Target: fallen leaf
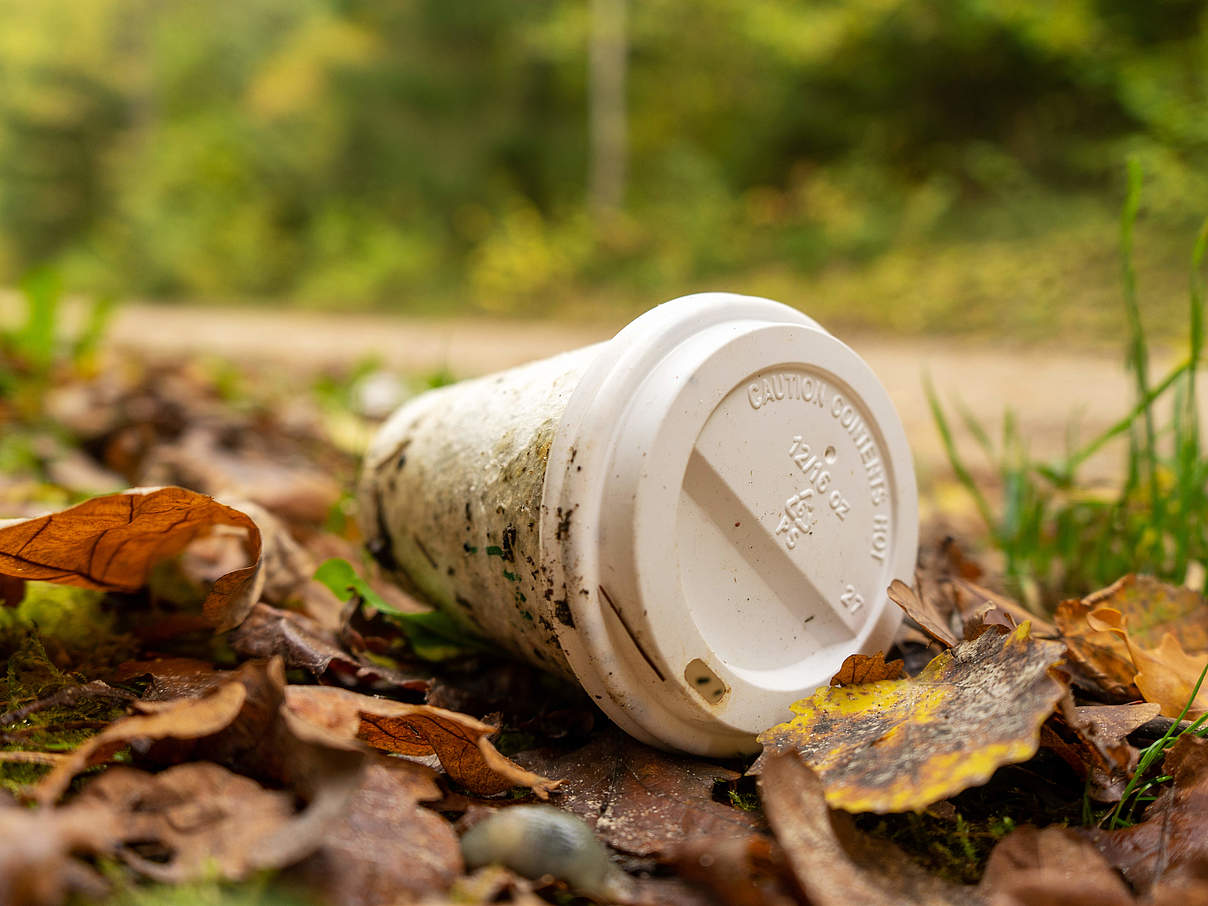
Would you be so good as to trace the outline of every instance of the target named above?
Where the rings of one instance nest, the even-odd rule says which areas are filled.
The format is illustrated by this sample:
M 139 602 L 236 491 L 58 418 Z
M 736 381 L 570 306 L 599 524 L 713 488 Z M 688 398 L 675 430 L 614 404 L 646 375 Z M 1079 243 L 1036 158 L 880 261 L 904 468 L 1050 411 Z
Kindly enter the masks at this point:
M 210 761 L 275 788 L 285 787 L 306 806 L 292 819 L 288 829 L 260 840 L 256 853 L 258 863 L 268 865 L 287 865 L 312 852 L 330 825 L 341 817 L 361 782 L 366 760 L 365 748 L 355 740 L 299 718 L 285 704 L 284 670 L 280 659 L 251 661 L 224 675 L 219 690 L 238 685 L 243 690 L 244 702 L 234 717 L 214 733 L 184 738 L 172 733 L 135 749 L 138 764 L 159 767 L 189 760 Z M 191 703 L 191 699 L 160 702 L 142 702 L 139 707 L 171 715 Z
M 542 749 L 521 753 L 516 756 L 527 768 L 565 778 L 559 792 L 557 805 L 585 819 L 604 840 L 617 849 L 640 856 L 666 854 L 690 840 L 744 838 L 765 827 L 760 815 L 714 801 L 711 794 L 717 781 L 736 781 L 738 773 L 702 760 L 661 752 L 611 728 L 599 732 L 591 742 L 570 752 Z
M 799 887 L 811 906 L 850 906 L 857 904 L 935 904 L 939 906 L 969 906 L 980 901 L 975 889 L 946 881 L 930 874 L 910 860 L 900 849 L 885 840 L 870 840 L 855 830 L 846 814 L 829 810 L 821 778 L 793 753 L 778 753 L 767 756 L 760 779 L 761 795 L 771 828 L 791 867 Z
M 31 790 L 31 798 L 44 805 L 52 803 L 60 797 L 76 774 L 93 764 L 99 763 L 134 740 L 168 737 L 195 738 L 215 733 L 232 723 L 247 697 L 242 683 L 230 682 L 201 698 L 180 700 L 167 703 L 168 707 L 157 708 L 150 713 L 132 715 L 118 720 L 76 748 Z
M 1093 706 L 1078 706 L 1073 709 L 1080 727 L 1103 738 L 1114 739 L 1123 739 L 1157 716 L 1160 708 L 1152 703 Z
M 1188 655 L 1173 634 L 1165 633 L 1159 646 L 1155 650 L 1142 647 L 1132 636 L 1126 615 L 1113 608 L 1100 606 L 1087 615 L 1087 624 L 1095 630 L 1110 632 L 1124 642 L 1135 670 L 1134 683 L 1145 699 L 1160 705 L 1163 716 L 1175 718 L 1182 716 L 1185 707 L 1187 716 L 1194 719 L 1208 710 L 1208 684 L 1200 685 L 1200 677 L 1208 662 L 1208 652 L 1196 655 Z M 1192 693 L 1198 689 L 1198 691 L 1193 702 Z
M 1132 906 L 1134 899 L 1124 882 L 1089 841 L 1070 828 L 1055 826 L 1040 829 L 1024 825 L 1006 836 L 993 850 L 978 890 L 995 906 L 1072 906 L 1079 903 L 1088 906 Z
M 1074 769 L 1089 780 L 1088 793 L 1098 802 L 1114 802 L 1119 800 L 1138 761 L 1139 751 L 1127 741 L 1127 736 L 1157 715 L 1160 707 L 1151 703 L 1076 707 L 1068 694 L 1060 703 L 1060 714 L 1052 719 L 1060 720 L 1074 739 L 1079 763 Z
M 280 658 L 249 662 L 223 676 L 225 685 L 239 684 L 245 691 L 245 704 L 229 723 L 211 735 L 183 738 L 173 735 L 147 747 L 140 760 L 153 765 L 174 764 L 187 759 L 212 761 L 269 784 L 288 786 L 311 803 L 306 813 L 317 816 L 327 810 L 335 817 L 357 787 L 364 764 L 365 748 L 354 739 L 304 720 L 285 705 L 287 687 Z M 140 708 L 172 711 L 186 703 L 181 701 L 143 702 Z
M 282 867 L 272 858 L 278 848 L 270 842 L 275 835 L 295 833 L 294 796 L 288 791 L 268 790 L 251 780 L 210 762 L 193 762 L 172 767 L 156 775 L 122 766 L 112 767 L 88 783 L 74 802 L 102 807 L 113 815 L 118 828 L 119 857 L 144 876 L 167 884 L 218 877 L 238 881 L 260 870 Z
M 196 698 L 209 692 L 229 678 L 229 674 L 216 671 L 212 662 L 193 658 L 182 657 L 178 658 L 160 658 L 144 661 L 127 661 L 119 664 L 110 680 L 116 683 L 128 682 L 138 677 L 150 677 L 150 682 L 140 698 L 143 702 L 165 701 L 173 699 Z
M 350 654 L 340 644 L 335 633 L 324 629 L 311 619 L 300 614 L 275 608 L 258 602 L 241 625 L 232 632 L 229 641 L 236 652 L 246 657 L 266 658 L 279 654 L 287 667 L 304 669 L 316 676 L 321 676 L 330 670 L 351 684 L 372 682 L 379 686 L 422 693 L 430 687 L 428 678 L 406 675 L 397 670 L 379 666 Z
M 1060 602 L 1054 617 L 1062 638 L 1067 643 L 1071 662 L 1077 669 L 1085 685 L 1100 690 L 1107 695 L 1124 701 L 1141 697 L 1133 681 L 1136 671 L 1126 644 L 1120 635 L 1112 631 L 1091 627 L 1088 618 L 1094 608 L 1081 600 L 1072 599 Z
M 291 522 L 321 524 L 341 495 L 339 483 L 290 451 L 263 449 L 264 444 L 244 444 L 242 449 L 232 451 L 223 439 L 231 433 L 225 426 L 191 425 L 178 440 L 153 447 L 139 466 L 136 480 L 150 484 L 180 484 L 220 496 L 247 499 Z
M 500 754 L 488 740 L 498 729 L 466 715 L 425 705 L 415 705 L 376 698 L 333 687 L 290 686 L 285 693 L 289 709 L 299 717 L 340 737 L 360 740 L 382 751 L 412 756 L 436 755 L 450 777 L 475 793 L 490 795 L 518 786 L 526 786 L 543 799 L 561 783 L 527 771 Z
M 1032 623 L 1032 634 L 1038 638 L 1056 638 L 1059 633 L 1054 625 L 1011 598 L 960 576 L 947 576 L 940 583 L 941 594 L 960 617 L 963 622 L 967 622 L 988 605 L 1007 614 L 1017 625 L 1027 621 Z
M 873 655 L 853 654 L 846 658 L 838 671 L 830 680 L 830 686 L 843 686 L 858 685 L 886 680 L 901 679 L 904 675 L 904 662 L 900 658 L 886 663 L 883 651 Z
M 205 614 L 220 631 L 237 625 L 257 600 L 262 579 L 259 571 L 260 535 L 253 521 L 244 514 L 209 497 L 176 486 L 156 489 L 139 489 L 90 499 L 66 510 L 0 527 L 0 573 L 28 580 L 37 580 L 107 591 L 130 592 L 143 586 L 153 565 L 181 552 L 190 542 L 222 525 L 244 530 L 251 564 L 227 573 L 216 580 L 205 601 Z
M 230 501 L 227 505 L 250 518 L 259 532 L 261 543 L 259 565 L 262 583 L 261 598 L 273 604 L 283 604 L 295 597 L 302 586 L 309 582 L 315 568 L 313 558 L 290 534 L 283 522 L 259 504 L 239 498 L 224 498 Z M 242 531 L 214 531 L 189 546 L 182 558 L 182 570 L 188 578 L 199 584 L 209 584 L 241 566 L 247 559 Z
M 1134 681 L 1146 700 L 1158 704 L 1164 716 L 1174 718 L 1184 717 L 1184 708 L 1190 703 L 1185 716 L 1192 721 L 1208 711 L 1208 682 L 1202 683 L 1193 701 L 1192 695 L 1208 661 L 1208 652 L 1190 656 L 1172 634 L 1165 634 L 1158 648 L 1151 650 L 1129 645 L 1137 671 Z
M 1065 601 L 1059 606 L 1056 619 L 1071 652 L 1071 657 L 1091 684 L 1100 686 L 1107 694 L 1127 698 L 1141 697 L 1161 705 L 1164 716 L 1176 717 L 1190 698 L 1193 687 L 1208 657 L 1208 609 L 1199 593 L 1186 588 L 1166 584 L 1152 577 L 1128 574 L 1110 586 L 1079 601 Z M 1199 713 L 1208 707 L 1208 688 L 1192 710 Z
M 963 619 L 965 641 L 975 639 L 983 633 L 992 629 L 1000 629 L 1007 632 L 1014 632 L 1020 624 L 1010 612 L 995 604 L 987 602 Z
M 937 642 L 949 648 L 955 646 L 958 640 L 947 624 L 947 620 L 931 600 L 924 600 L 911 588 L 899 579 L 894 579 L 888 589 L 888 597 L 901 608 L 907 616 L 920 626 L 927 635 Z
M 820 774 L 830 805 L 854 812 L 888 812 L 918 810 L 987 780 L 998 766 L 1032 758 L 1038 747 L 1041 726 L 1066 691 L 1063 677 L 1053 669 L 1065 652 L 1062 644 L 1031 638 L 1027 622 L 1012 634 L 987 633 L 939 655 L 916 677 L 845 688 L 825 687 L 791 707 L 798 716 L 759 735 L 765 749 L 754 770 L 773 752 L 795 751 Z
M 1092 610 L 1102 607 L 1108 607 L 1120 612 L 1126 619 L 1130 637 L 1141 647 L 1154 648 L 1166 634 L 1173 634 L 1186 651 L 1208 650 L 1208 609 L 1201 594 L 1189 588 L 1169 584 L 1147 575 L 1128 574 L 1111 585 L 1084 598 L 1083 602 Z
M 55 810 L 26 808 L 0 802 L 0 903 L 16 906 L 58 906 L 70 893 L 96 901 L 109 894 L 108 884 L 91 866 L 78 857 L 103 855 L 109 852 L 118 831 L 112 817 L 106 809 L 85 805 L 74 805 Z
M 1163 772 L 1173 777 L 1172 782 L 1145 811 L 1143 821 L 1133 827 L 1116 830 L 1096 829 L 1084 832 L 1109 862 L 1123 873 L 1134 889 L 1143 894 L 1161 882 L 1170 882 L 1189 875 L 1194 876 L 1208 859 L 1208 739 L 1185 733 L 1164 756 Z
M 457 836 L 449 822 L 418 803 L 441 798 L 432 769 L 401 759 L 382 758 L 369 766 L 362 783 L 350 802 L 346 813 L 324 831 L 322 846 L 291 871 L 291 878 L 302 883 L 306 889 L 342 906 L 375 906 L 382 903 L 408 902 L 418 896 L 447 890 L 464 869 Z
M 679 875 L 711 890 L 720 902 L 729 906 L 795 906 L 797 901 L 793 894 L 794 882 L 783 851 L 764 835 L 752 834 L 745 837 L 739 836 L 720 838 L 700 837 L 692 839 L 676 847 L 671 854 L 671 862 Z

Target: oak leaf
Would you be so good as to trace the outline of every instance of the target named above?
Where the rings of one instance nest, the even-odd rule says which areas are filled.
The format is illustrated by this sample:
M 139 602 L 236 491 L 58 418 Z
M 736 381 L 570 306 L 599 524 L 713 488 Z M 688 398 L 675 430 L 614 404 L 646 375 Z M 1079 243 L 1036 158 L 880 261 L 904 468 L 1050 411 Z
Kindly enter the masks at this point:
M 261 536 L 254 522 L 246 514 L 201 494 L 175 486 L 155 489 L 139 489 L 93 498 L 63 511 L 0 526 L 0 573 L 21 579 L 44 581 L 106 591 L 132 592 L 144 585 L 152 566 L 183 551 L 192 540 L 221 527 L 245 532 L 250 564 L 221 575 L 210 589 L 204 604 L 205 615 L 220 632 L 240 623 L 258 597 L 263 580 L 259 568 Z
M 1106 588 L 1081 600 L 1061 602 L 1055 618 L 1070 649 L 1071 658 L 1085 678 L 1108 694 L 1128 699 L 1141 697 L 1161 705 L 1163 714 L 1172 718 L 1181 712 L 1208 657 L 1208 608 L 1197 591 L 1164 583 L 1150 576 L 1128 574 Z M 1192 706 L 1192 714 L 1208 709 L 1208 688 Z
M 1128 574 L 1111 585 L 1084 598 L 1084 602 L 1093 610 L 1102 607 L 1109 607 L 1120 612 L 1126 618 L 1129 634 L 1135 643 L 1148 648 L 1156 647 L 1165 634 L 1173 634 L 1185 649 L 1191 651 L 1208 650 L 1208 607 L 1199 593 L 1189 588 L 1171 585 L 1148 575 Z
M 1193 719 L 1208 711 L 1208 684 L 1200 685 L 1200 678 L 1208 662 L 1208 652 L 1190 656 L 1171 632 L 1164 633 L 1157 648 L 1151 649 L 1144 647 L 1135 640 L 1128 624 L 1128 616 L 1113 608 L 1100 606 L 1087 616 L 1087 622 L 1094 630 L 1113 633 L 1125 644 L 1134 670 L 1133 682 L 1146 700 L 1158 704 L 1164 716 L 1178 718 L 1185 715 Z
M 436 755 L 451 778 L 476 793 L 487 795 L 502 792 L 514 786 L 527 786 L 542 799 L 561 783 L 525 770 L 499 753 L 488 739 L 499 729 L 463 714 L 425 705 L 416 705 L 376 698 L 333 687 L 291 686 L 286 689 L 286 704 L 295 715 L 340 737 L 359 740 L 383 751 L 412 756 Z
M 904 663 L 901 658 L 886 662 L 884 652 L 878 652 L 871 656 L 858 653 L 847 656 L 839 670 L 830 680 L 830 686 L 849 686 L 888 680 L 901 679 L 904 675 Z
M 1067 690 L 1063 675 L 1053 669 L 1065 652 L 1062 644 L 1031 638 L 1027 622 L 1008 635 L 990 631 L 937 656 L 917 676 L 903 680 L 887 680 L 856 687 L 825 687 L 791 707 L 798 716 L 759 735 L 766 749 L 754 768 L 758 770 L 772 752 L 795 751 L 820 775 L 830 805 L 854 812 L 889 812 L 917 810 L 986 781 L 1000 765 L 1028 760 L 1038 749 L 1041 726 Z
M 1097 629 L 1091 626 L 1088 619 L 1094 607 L 1079 599 L 1069 599 L 1059 604 L 1054 617 L 1059 630 L 1068 647 L 1071 662 L 1088 685 L 1097 687 L 1104 693 L 1117 699 L 1127 700 L 1140 698 L 1140 694 L 1133 681 L 1136 672 L 1126 644 L 1122 637 L 1108 629 Z

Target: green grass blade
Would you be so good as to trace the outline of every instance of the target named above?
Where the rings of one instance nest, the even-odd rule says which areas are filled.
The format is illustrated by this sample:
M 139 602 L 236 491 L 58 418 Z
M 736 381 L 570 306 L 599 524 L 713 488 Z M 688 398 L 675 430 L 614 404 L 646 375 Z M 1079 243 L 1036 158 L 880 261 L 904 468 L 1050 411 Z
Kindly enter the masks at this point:
M 950 427 L 929 374 L 924 372 L 923 381 L 930 409 L 951 468 L 959 481 L 973 499 L 981 517 L 992 534 L 997 534 L 992 508 L 958 453 Z
M 1169 389 L 1188 370 L 1189 362 L 1184 361 L 1171 370 L 1158 384 L 1148 390 L 1144 396 L 1130 409 L 1128 413 L 1079 450 L 1069 456 L 1068 461 L 1071 470 L 1079 466 L 1101 449 L 1109 442 L 1127 432 L 1141 415 L 1150 412 L 1153 403 Z
M 1133 230 L 1139 209 L 1143 175 L 1138 159 L 1130 158 L 1127 165 L 1128 189 L 1121 219 L 1120 236 L 1125 311 L 1129 328 L 1128 363 L 1134 373 L 1138 402 L 1149 397 L 1148 374 L 1148 351 L 1137 297 L 1136 276 L 1133 260 Z M 1133 453 L 1140 457 L 1148 488 L 1155 526 L 1161 528 L 1163 505 L 1157 483 L 1156 441 L 1152 410 L 1147 406 L 1142 411 L 1144 427 L 1144 440 L 1133 448 Z

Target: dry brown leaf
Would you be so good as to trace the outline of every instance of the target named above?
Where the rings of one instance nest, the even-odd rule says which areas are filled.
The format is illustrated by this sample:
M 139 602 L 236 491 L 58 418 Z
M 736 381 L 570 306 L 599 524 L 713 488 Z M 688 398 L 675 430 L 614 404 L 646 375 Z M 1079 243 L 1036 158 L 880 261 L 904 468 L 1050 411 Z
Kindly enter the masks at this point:
M 261 538 L 260 569 L 263 583 L 260 598 L 274 604 L 282 604 L 294 598 L 299 590 L 312 579 L 317 564 L 311 556 L 291 535 L 283 522 L 259 504 L 240 498 L 224 498 L 230 507 L 244 514 L 255 524 Z M 214 532 L 191 545 L 182 558 L 182 570 L 193 582 L 209 584 L 243 565 L 247 556 L 241 535 Z
M 1129 575 L 1080 601 L 1063 601 L 1055 617 L 1071 652 L 1071 657 L 1086 680 L 1110 695 L 1125 698 L 1140 698 L 1159 703 L 1165 716 L 1176 717 L 1190 697 L 1191 691 L 1208 657 L 1208 608 L 1199 594 L 1190 589 L 1169 585 L 1148 576 Z M 1208 709 L 1208 688 L 1196 710 Z
M 285 706 L 284 670 L 280 659 L 252 661 L 223 676 L 223 688 L 236 684 L 244 689 L 244 703 L 234 718 L 217 732 L 194 738 L 166 737 L 138 749 L 138 762 L 159 767 L 189 761 L 211 761 L 270 786 L 287 788 L 306 806 L 281 833 L 262 838 L 255 851 L 258 864 L 287 865 L 310 853 L 330 825 L 345 813 L 348 803 L 361 783 L 367 753 L 357 741 L 302 720 Z M 144 702 L 139 707 L 172 714 L 188 700 Z
M 542 799 L 561 783 L 527 771 L 498 753 L 488 739 L 498 729 L 466 715 L 424 705 L 415 705 L 376 698 L 337 688 L 291 686 L 286 691 L 287 706 L 299 717 L 338 736 L 361 740 L 382 751 L 415 756 L 437 755 L 449 776 L 475 793 L 490 795 L 518 786 L 527 786 Z
M 930 599 L 924 600 L 911 588 L 899 579 L 894 579 L 888 589 L 888 597 L 901 608 L 907 616 L 920 626 L 927 635 L 937 642 L 949 648 L 957 644 L 957 638 L 949 627 L 946 619 Z
M 971 906 L 981 900 L 975 889 L 946 881 L 927 873 L 893 844 L 883 840 L 870 841 L 856 831 L 847 815 L 829 811 L 821 779 L 792 752 L 768 756 L 760 780 L 761 795 L 768 819 L 794 873 L 801 891 L 812 906 L 851 906 L 855 904 L 934 904 L 938 906 Z
M 1142 822 L 1132 827 L 1118 830 L 1093 830 L 1085 832 L 1097 848 L 1128 880 L 1139 893 L 1146 893 L 1159 883 L 1167 883 L 1198 874 L 1208 859 L 1208 740 L 1186 733 L 1164 756 L 1163 771 L 1173 777 L 1171 784 L 1146 811 Z
M 559 791 L 558 806 L 582 817 L 604 840 L 617 849 L 640 856 L 665 854 L 691 840 L 744 839 L 764 826 L 760 816 L 711 799 L 716 781 L 733 782 L 740 776 L 735 772 L 702 760 L 666 753 L 645 745 L 611 727 L 596 734 L 590 743 L 572 751 L 534 750 L 518 754 L 517 759 L 532 770 L 566 778 Z
M 1159 713 L 1159 705 L 1150 703 L 1075 707 L 1072 696 L 1067 695 L 1061 702 L 1059 718 L 1075 741 L 1074 749 L 1077 764 L 1072 765 L 1080 775 L 1089 778 L 1089 794 L 1097 801 L 1114 802 L 1119 800 L 1138 761 L 1139 751 L 1127 741 L 1127 736 Z
M 993 849 L 978 890 L 995 906 L 1070 906 L 1075 903 L 1090 906 L 1132 906 L 1134 898 L 1120 877 L 1089 842 L 1075 831 L 1065 827 L 1052 826 L 1041 829 L 1024 825 L 1009 834 Z
M 229 679 L 229 673 L 216 671 L 212 662 L 193 658 L 182 657 L 178 658 L 160 658 L 144 661 L 127 661 L 117 666 L 110 680 L 116 683 L 127 682 L 137 677 L 150 676 L 150 682 L 140 699 L 144 702 L 163 701 L 182 698 L 197 698 L 209 692 Z
M 1128 574 L 1109 586 L 1086 597 L 1083 602 L 1093 610 L 1104 606 L 1120 612 L 1126 618 L 1129 635 L 1136 644 L 1148 648 L 1156 647 L 1165 634 L 1173 634 L 1186 651 L 1208 650 L 1208 607 L 1199 593 L 1189 588 L 1169 584 L 1147 575 Z
M 139 482 L 183 484 L 217 495 L 251 500 L 291 522 L 321 524 L 340 497 L 340 484 L 330 476 L 285 450 L 268 450 L 259 445 L 232 451 L 224 440 L 230 432 L 214 425 L 190 425 L 179 439 L 155 446 L 137 471 Z
M 1134 683 L 1145 699 L 1160 705 L 1162 714 L 1176 719 L 1191 702 L 1186 715 L 1194 719 L 1208 710 L 1208 684 L 1201 686 L 1195 700 L 1191 701 L 1192 694 L 1208 661 L 1208 652 L 1189 656 L 1171 633 L 1164 634 L 1160 645 L 1155 649 L 1144 648 L 1133 638 L 1126 615 L 1111 607 L 1099 606 L 1087 616 L 1087 623 L 1092 629 L 1111 633 L 1125 644 L 1135 671 Z
M 721 839 L 705 837 L 692 839 L 675 848 L 671 860 L 679 875 L 710 889 L 721 903 L 731 906 L 795 906 L 797 901 L 793 894 L 794 882 L 782 849 L 764 835 L 753 834 L 746 837 L 735 836 Z
M 336 634 L 304 615 L 258 603 L 243 622 L 230 636 L 230 642 L 235 651 L 243 656 L 265 658 L 277 655 L 282 657 L 287 667 L 304 669 L 319 677 L 330 670 L 348 684 L 372 682 L 383 688 L 404 689 L 415 692 L 425 692 L 431 683 L 427 678 L 406 675 L 397 670 L 379 666 L 350 654 L 340 644 Z
M 98 763 L 136 739 L 152 740 L 167 737 L 188 739 L 210 735 L 228 726 L 238 714 L 247 696 L 244 686 L 238 682 L 229 682 L 201 698 L 174 701 L 149 713 L 132 715 L 116 721 L 80 745 L 32 788 L 30 797 L 44 805 L 52 803 L 60 797 L 74 776 L 89 766 Z
M 1178 718 L 1183 715 L 1183 708 L 1191 701 L 1185 717 L 1194 720 L 1208 711 L 1208 682 L 1201 685 L 1193 702 L 1192 693 L 1208 661 L 1208 652 L 1189 656 L 1172 634 L 1165 634 L 1158 648 L 1151 650 L 1130 646 L 1137 672 L 1135 683 L 1145 699 L 1159 705 L 1164 716 Z
M 994 629 L 1009 632 L 1014 632 L 1019 623 L 1010 612 L 993 603 L 986 603 L 963 619 L 964 640 L 972 640 L 989 630 Z
M 943 618 L 953 614 L 966 626 L 989 606 L 1005 612 L 1017 625 L 1027 621 L 1032 622 L 1032 634 L 1038 638 L 1053 638 L 1058 634 L 1054 626 L 1013 599 L 978 583 L 982 571 L 965 558 L 951 537 L 945 539 L 937 546 L 929 546 L 920 551 L 919 564 L 915 574 L 915 585 L 919 598 Z M 944 626 L 950 625 L 945 618 Z
M 279 850 L 270 839 L 284 833 L 295 837 L 297 824 L 291 792 L 266 790 L 256 782 L 210 762 L 193 762 L 172 767 L 156 775 L 122 766 L 111 767 L 88 784 L 74 802 L 103 808 L 113 816 L 120 844 L 116 855 L 144 876 L 167 884 L 218 877 L 238 881 L 260 870 L 282 867 L 272 857 Z
M 1141 696 L 1132 680 L 1136 672 L 1126 642 L 1113 631 L 1093 628 L 1087 620 L 1094 608 L 1081 600 L 1071 599 L 1060 603 L 1055 614 L 1055 620 L 1062 637 L 1069 649 L 1070 659 L 1087 685 L 1097 688 L 1107 695 L 1123 700 L 1136 699 Z
M 110 813 L 102 808 L 76 804 L 60 809 L 30 809 L 0 802 L 0 903 L 16 906 L 58 906 L 69 893 L 97 901 L 108 893 L 108 886 L 92 867 L 75 857 L 105 855 L 110 851 L 118 830 Z
M 900 658 L 886 663 L 884 652 L 878 652 L 873 655 L 853 654 L 846 658 L 838 671 L 830 680 L 830 686 L 843 686 L 858 685 L 886 680 L 901 679 L 904 675 L 904 662 Z
M 798 716 L 759 735 L 765 749 L 754 770 L 773 752 L 798 752 L 821 776 L 830 805 L 854 812 L 889 812 L 918 810 L 987 780 L 999 766 L 1029 759 L 1037 750 L 1041 727 L 1065 692 L 1064 676 L 1053 669 L 1065 652 L 1062 644 L 1030 638 L 1026 622 L 1013 634 L 987 633 L 939 655 L 916 677 L 845 688 L 825 687 L 791 707 Z
M 967 622 L 988 605 L 1004 612 L 1018 625 L 1026 621 L 1031 622 L 1033 635 L 1038 638 L 1055 638 L 1059 633 L 1054 625 L 1009 597 L 960 576 L 948 576 L 940 584 L 941 593 L 960 617 L 963 622 Z
M 181 552 L 192 540 L 221 526 L 244 531 L 251 564 L 224 574 L 214 583 L 204 603 L 205 614 L 220 631 L 233 627 L 242 620 L 259 595 L 260 575 L 258 568 L 261 543 L 259 531 L 250 517 L 209 497 L 177 487 L 138 489 L 91 499 L 63 511 L 0 527 L 0 573 L 27 580 L 37 580 L 107 591 L 131 592 L 143 586 L 153 565 Z
M 406 760 L 382 758 L 368 767 L 362 784 L 350 802 L 346 813 L 324 831 L 322 846 L 291 872 L 291 877 L 328 902 L 338 902 L 343 906 L 376 906 L 383 903 L 408 902 L 415 897 L 447 890 L 463 869 L 459 840 L 450 823 L 434 812 L 421 807 L 418 803 L 441 798 L 432 770 Z

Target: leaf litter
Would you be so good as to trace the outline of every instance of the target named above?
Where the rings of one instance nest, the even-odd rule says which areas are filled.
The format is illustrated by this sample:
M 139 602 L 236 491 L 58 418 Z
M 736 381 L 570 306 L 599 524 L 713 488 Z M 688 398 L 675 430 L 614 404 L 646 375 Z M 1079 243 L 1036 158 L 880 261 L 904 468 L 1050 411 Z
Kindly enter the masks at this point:
M 0 648 L 8 659 L 8 698 L 1 704 L 0 771 L 35 807 L 0 798 L 0 900 L 25 903 L 97 902 L 149 879 L 164 883 L 253 882 L 323 903 L 564 902 L 571 894 L 564 877 L 527 881 L 499 867 L 466 873 L 457 837 L 476 817 L 540 798 L 583 818 L 635 884 L 632 902 L 676 904 L 911 903 L 1174 903 L 1206 896 L 1204 740 L 1185 731 L 1169 750 L 1138 766 L 1138 748 L 1171 727 L 1203 653 L 1207 612 L 1199 595 L 1136 576 L 1059 609 L 1052 624 L 1003 595 L 950 539 L 924 551 L 913 587 L 896 582 L 891 596 L 929 635 L 905 630 L 887 655 L 851 657 L 827 687 L 795 706 L 797 717 L 768 731 L 757 792 L 745 761 L 721 763 L 661 753 L 620 734 L 575 689 L 483 651 L 363 566 L 335 476 L 351 479 L 356 460 L 330 444 L 298 399 L 231 404 L 195 364 L 102 372 L 94 382 L 55 387 L 49 405 L 76 443 L 61 448 L 32 487 L 53 474 L 82 490 L 91 481 L 186 485 L 108 494 L 46 516 L 46 501 L 2 497 L 6 509 L 27 518 L 0 527 Z M 1129 826 L 1113 827 L 1112 804 L 1127 792 Z M 314 579 L 315 563 L 343 560 L 325 584 Z M 50 593 L 46 580 L 103 589 Z

